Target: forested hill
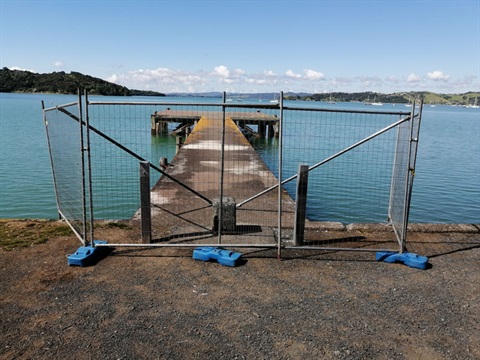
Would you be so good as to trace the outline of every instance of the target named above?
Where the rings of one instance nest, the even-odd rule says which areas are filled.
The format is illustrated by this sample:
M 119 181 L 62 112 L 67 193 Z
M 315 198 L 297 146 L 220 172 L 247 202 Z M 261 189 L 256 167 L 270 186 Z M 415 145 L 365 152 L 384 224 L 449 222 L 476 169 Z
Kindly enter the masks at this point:
M 0 72 L 0 92 L 48 93 L 63 94 L 76 94 L 79 88 L 86 89 L 89 94 L 96 95 L 127 96 L 166 96 L 162 93 L 150 91 L 132 90 L 120 85 L 114 84 L 101 79 L 75 72 L 66 73 L 64 72 L 57 72 L 42 74 L 19 70 L 11 70 L 5 67 Z
M 385 94 L 372 92 L 346 93 L 340 92 L 308 94 L 306 95 L 286 94 L 286 98 L 290 100 L 298 100 L 332 102 L 362 102 L 369 103 L 373 102 L 390 103 L 410 103 L 414 100 L 417 101 L 421 98 L 423 98 L 426 104 L 464 105 L 473 105 L 475 102 L 480 101 L 480 92 L 469 92 L 462 94 L 441 94 L 423 91 L 425 92 L 405 92 L 389 94 Z
M 108 82 L 104 80 L 76 72 L 57 72 L 42 74 L 19 70 L 11 70 L 5 67 L 0 72 L 0 92 L 46 93 L 65 94 L 76 94 L 79 88 L 87 90 L 90 95 L 131 96 L 166 96 L 162 93 L 151 91 L 129 89 L 123 86 Z M 429 92 L 405 92 L 390 94 L 386 94 L 371 92 L 347 93 L 343 92 L 333 92 L 331 93 L 285 93 L 285 99 L 330 102 L 364 102 L 369 103 L 373 102 L 390 103 L 409 103 L 422 97 L 425 103 L 430 104 L 471 105 L 480 102 L 480 92 L 469 92 L 462 94 L 440 94 Z M 244 98 L 271 99 L 279 94 L 271 93 L 243 94 L 231 94 L 238 95 L 239 99 Z M 176 96 L 196 96 L 221 97 L 222 93 L 216 92 L 214 93 L 178 93 L 169 95 Z

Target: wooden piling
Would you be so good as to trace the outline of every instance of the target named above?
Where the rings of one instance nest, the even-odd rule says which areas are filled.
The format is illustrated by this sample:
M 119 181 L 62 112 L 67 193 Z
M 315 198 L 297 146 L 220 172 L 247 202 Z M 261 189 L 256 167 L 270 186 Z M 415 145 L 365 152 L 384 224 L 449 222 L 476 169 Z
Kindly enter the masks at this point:
M 140 161 L 140 187 L 141 209 L 141 221 L 142 239 L 142 243 L 151 243 L 151 210 L 150 187 L 150 163 L 147 161 Z
M 304 235 L 306 215 L 307 189 L 308 191 L 308 172 L 309 166 L 304 164 L 300 164 L 298 168 L 298 173 L 296 193 L 295 214 L 294 237 L 294 242 L 295 246 L 299 246 L 303 245 L 304 241 Z

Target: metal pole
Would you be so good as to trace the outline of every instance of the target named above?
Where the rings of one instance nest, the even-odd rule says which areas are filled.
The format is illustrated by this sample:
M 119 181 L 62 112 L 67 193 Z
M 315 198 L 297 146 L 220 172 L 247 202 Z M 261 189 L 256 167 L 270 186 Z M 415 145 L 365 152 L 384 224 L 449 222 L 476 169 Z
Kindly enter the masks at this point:
M 283 90 L 280 93 L 279 103 L 280 109 L 278 127 L 279 125 L 279 138 L 278 175 L 278 228 L 277 232 L 278 236 L 277 243 L 277 256 L 279 260 L 281 257 L 282 233 L 282 187 L 281 189 L 282 181 L 283 147 Z
M 226 101 L 226 93 L 224 90 L 223 94 L 222 107 L 222 127 L 221 150 L 221 158 L 220 181 L 220 203 L 218 211 L 218 244 L 221 244 L 222 238 L 221 240 L 222 235 L 223 221 L 223 199 L 224 193 L 223 195 L 224 187 L 224 165 L 225 149 L 224 151 L 225 143 L 225 117 L 226 109 L 225 105 Z
M 413 115 L 412 120 L 411 132 L 410 136 L 408 170 L 408 187 L 406 197 L 405 210 L 404 221 L 405 223 L 404 228 L 403 247 L 402 251 L 406 251 L 406 242 L 408 227 L 410 208 L 414 177 L 415 177 L 415 170 L 417 153 L 418 145 L 418 140 L 421 122 L 421 118 L 423 110 L 423 99 L 421 97 L 419 107 L 419 112 L 417 116 Z M 417 118 L 418 125 L 414 124 Z
M 55 170 L 53 157 L 52 153 L 50 137 L 48 128 L 47 111 L 45 108 L 45 105 L 43 99 L 41 102 L 43 117 L 43 119 L 45 127 L 47 142 L 49 151 L 49 157 L 52 170 L 52 175 L 54 187 L 56 203 L 57 207 L 58 215 L 59 219 L 62 219 L 62 215 L 60 211 L 59 200 L 59 196 L 57 186 L 56 174 Z
M 88 96 L 86 88 L 84 92 L 85 100 L 85 106 L 86 126 L 87 156 L 88 178 L 89 203 L 90 219 L 89 218 L 90 223 L 90 239 L 92 246 L 95 246 L 94 237 L 94 218 L 93 199 L 92 176 L 91 156 L 90 139 L 89 121 L 88 102 Z
M 407 228 L 408 197 L 408 193 L 410 173 L 410 163 L 411 145 L 412 137 L 413 125 L 415 114 L 415 107 L 416 103 L 415 100 L 412 103 L 411 115 L 409 124 L 410 128 L 409 144 L 407 154 L 407 168 L 403 170 L 405 171 L 405 175 L 404 180 L 405 180 L 403 204 L 402 219 L 402 230 L 400 247 L 399 251 L 400 255 L 406 251 L 406 244 L 405 244 Z
M 85 246 L 89 246 L 89 242 L 87 238 L 86 221 L 87 223 L 86 196 L 86 191 L 85 186 L 86 188 L 85 171 L 85 161 L 84 154 L 85 148 L 84 144 L 83 127 L 83 118 L 82 105 L 81 92 L 78 88 L 78 102 L 79 116 L 80 146 L 81 161 L 82 183 L 82 213 L 83 211 L 82 218 L 83 222 L 82 233 L 82 237 L 84 238 L 84 242 Z

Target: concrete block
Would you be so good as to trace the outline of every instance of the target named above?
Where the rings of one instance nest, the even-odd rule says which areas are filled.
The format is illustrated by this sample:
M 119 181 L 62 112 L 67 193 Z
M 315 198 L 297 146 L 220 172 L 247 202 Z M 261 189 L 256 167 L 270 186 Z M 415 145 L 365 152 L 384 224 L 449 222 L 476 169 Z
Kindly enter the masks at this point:
M 221 228 L 222 232 L 234 232 L 236 229 L 236 203 L 234 198 L 230 197 L 223 197 L 223 201 L 221 204 L 220 198 L 216 198 L 212 200 L 213 212 L 213 231 L 217 232 L 220 228 L 219 223 L 220 211 L 220 207 L 222 207 L 222 211 L 221 215 L 222 219 L 222 224 Z

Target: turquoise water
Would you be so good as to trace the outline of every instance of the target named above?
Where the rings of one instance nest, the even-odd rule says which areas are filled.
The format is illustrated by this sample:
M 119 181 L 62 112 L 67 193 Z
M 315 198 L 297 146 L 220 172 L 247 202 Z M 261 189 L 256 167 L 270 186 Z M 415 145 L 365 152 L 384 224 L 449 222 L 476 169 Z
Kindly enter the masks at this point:
M 410 217 L 410 222 L 457 223 L 480 223 L 480 110 L 445 106 L 430 107 L 426 105 L 424 109 L 418 153 L 417 166 Z M 57 213 L 49 157 L 41 109 L 41 100 L 48 107 L 76 100 L 76 96 L 27 94 L 0 94 L 0 218 L 57 218 Z M 348 109 L 368 109 L 362 104 L 346 103 L 333 105 L 337 108 Z M 139 98 L 91 97 L 91 100 L 139 101 Z M 318 103 L 294 102 L 292 106 L 318 107 L 319 106 L 332 107 L 332 105 Z M 394 106 L 385 104 L 380 110 L 409 111 L 402 105 Z M 158 101 L 171 101 L 200 102 L 202 99 L 159 98 Z M 155 143 L 152 147 L 152 156 L 157 157 Z M 153 101 L 153 98 L 143 98 L 142 101 Z M 267 152 L 265 162 L 269 162 Z

